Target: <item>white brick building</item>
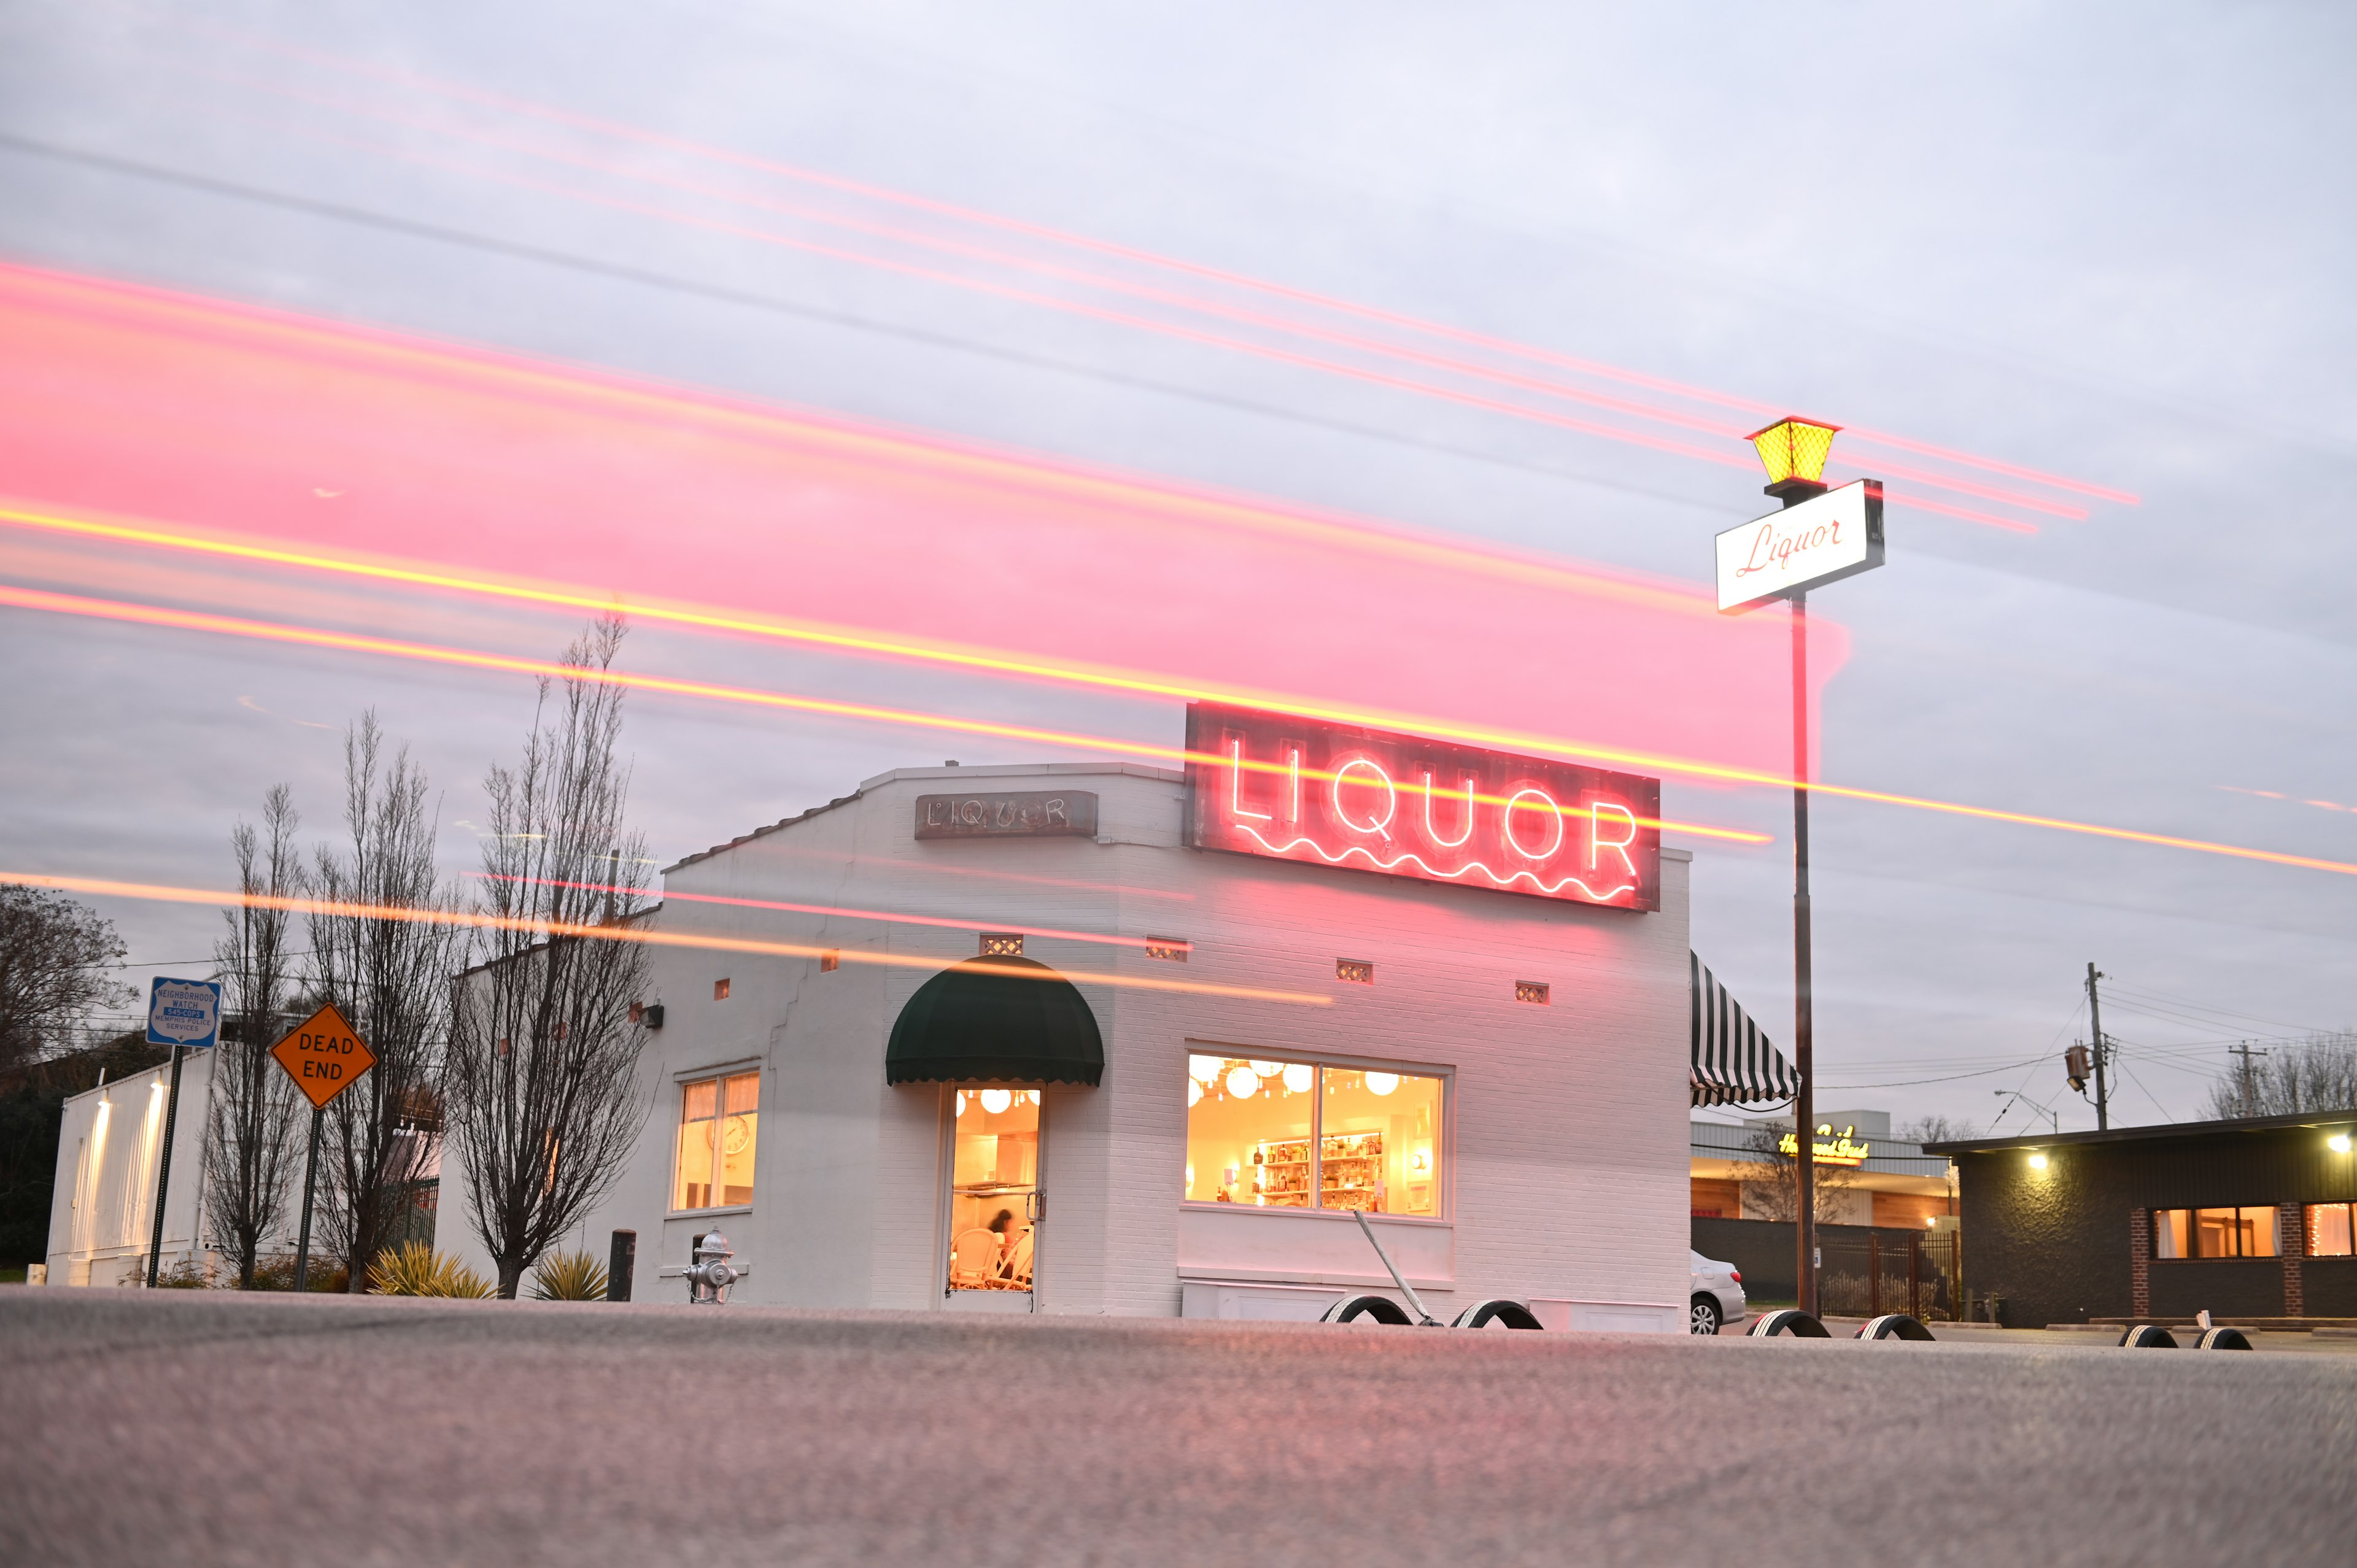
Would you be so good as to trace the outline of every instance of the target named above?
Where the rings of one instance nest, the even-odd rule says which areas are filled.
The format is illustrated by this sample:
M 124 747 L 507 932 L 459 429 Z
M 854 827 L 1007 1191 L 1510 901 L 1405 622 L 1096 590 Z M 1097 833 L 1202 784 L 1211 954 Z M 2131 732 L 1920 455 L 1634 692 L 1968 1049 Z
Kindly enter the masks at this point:
M 1392 1288 L 1349 1210 L 1361 1208 L 1436 1315 L 1491 1295 L 1528 1300 L 1550 1327 L 1682 1330 L 1688 1290 L 1689 855 L 1660 850 L 1657 909 L 1648 912 L 1182 846 L 1189 803 L 1185 774 L 1129 764 L 894 770 L 844 799 L 685 860 L 666 871 L 660 929 L 790 950 L 766 952 L 659 945 L 651 953 L 660 1019 L 643 1059 L 651 1112 L 629 1170 L 575 1243 L 603 1256 L 611 1229 L 638 1232 L 637 1300 L 675 1298 L 694 1236 L 718 1228 L 750 1268 L 734 1299 L 772 1304 L 1157 1316 L 1312 1316 L 1344 1292 Z M 919 988 L 1013 935 L 1022 956 L 1071 980 L 1102 1038 L 1098 1082 L 887 1082 L 887 1046 Z M 920 840 L 920 797 L 963 793 L 1011 823 L 1028 810 L 1043 832 Z M 441 1244 L 471 1253 L 463 1193 L 450 1192 Z M 1093 823 L 1043 817 L 1090 796 Z

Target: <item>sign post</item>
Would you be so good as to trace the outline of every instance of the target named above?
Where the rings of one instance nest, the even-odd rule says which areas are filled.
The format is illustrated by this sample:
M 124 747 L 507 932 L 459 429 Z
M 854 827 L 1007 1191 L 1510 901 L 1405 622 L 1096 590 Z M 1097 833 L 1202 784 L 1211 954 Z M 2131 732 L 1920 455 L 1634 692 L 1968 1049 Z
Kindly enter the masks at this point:
M 213 1047 L 219 1040 L 221 986 L 218 982 L 156 978 L 152 981 L 146 1038 L 148 1044 L 172 1046 L 171 1070 L 152 1223 L 145 1285 L 153 1289 L 158 1282 L 166 1201 L 172 1160 L 185 1051 Z
M 1792 604 L 1793 727 L 1795 1069 L 1795 1130 L 1814 1129 L 1813 959 L 1809 873 L 1809 760 L 1806 664 L 1806 591 L 1881 565 L 1884 556 L 1882 486 L 1865 478 L 1834 490 L 1821 478 L 1835 427 L 1788 417 L 1749 435 L 1770 476 L 1765 493 L 1781 499 L 1784 510 L 1721 533 L 1715 538 L 1719 611 L 1734 615 L 1781 597 Z M 1799 1310 L 1819 1315 L 1813 1155 L 1796 1157 L 1796 1240 Z
M 307 1290 L 317 1159 L 325 1107 L 374 1065 L 376 1058 L 336 1007 L 328 1004 L 274 1047 L 271 1055 L 315 1107 L 307 1157 L 294 1291 L 299 1295 Z

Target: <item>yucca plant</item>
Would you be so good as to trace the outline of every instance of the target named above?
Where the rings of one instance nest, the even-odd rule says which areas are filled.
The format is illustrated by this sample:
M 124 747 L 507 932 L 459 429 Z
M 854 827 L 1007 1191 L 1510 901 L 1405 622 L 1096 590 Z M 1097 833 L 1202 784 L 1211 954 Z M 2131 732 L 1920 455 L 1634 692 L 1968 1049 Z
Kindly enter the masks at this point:
M 455 1257 L 434 1251 L 425 1242 L 414 1240 L 380 1254 L 369 1270 L 371 1288 L 382 1294 L 432 1297 L 483 1298 L 493 1294 L 493 1287 L 479 1274 L 460 1264 Z
M 608 1282 L 607 1268 L 586 1251 L 553 1253 L 544 1257 L 534 1267 L 530 1293 L 534 1299 L 572 1301 L 602 1300 L 607 1296 Z

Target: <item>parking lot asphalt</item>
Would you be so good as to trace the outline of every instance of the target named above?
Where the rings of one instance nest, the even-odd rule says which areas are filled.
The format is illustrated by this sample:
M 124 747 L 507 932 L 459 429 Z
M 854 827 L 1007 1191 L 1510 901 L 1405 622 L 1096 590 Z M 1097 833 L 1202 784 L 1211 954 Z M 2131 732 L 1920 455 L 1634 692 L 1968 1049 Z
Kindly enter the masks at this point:
M 1306 1564 L 2347 1564 L 2357 1558 L 2357 1356 L 2124 1350 L 2058 1333 L 1983 1344 L 1760 1340 L 583 1304 L 475 1303 L 18 1288 L 0 1294 L 0 1561 L 47 1563 L 699 1563 L 1163 1564 L 1232 1568 Z

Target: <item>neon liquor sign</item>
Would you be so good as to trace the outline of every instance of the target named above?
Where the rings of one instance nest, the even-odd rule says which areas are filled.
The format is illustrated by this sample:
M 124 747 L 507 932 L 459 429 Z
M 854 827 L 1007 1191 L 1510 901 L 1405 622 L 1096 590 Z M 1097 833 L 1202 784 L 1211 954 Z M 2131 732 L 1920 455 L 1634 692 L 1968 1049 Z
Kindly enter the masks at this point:
M 1405 735 L 1210 703 L 1195 703 L 1187 709 L 1188 845 L 1649 912 L 1660 908 L 1659 780 Z

